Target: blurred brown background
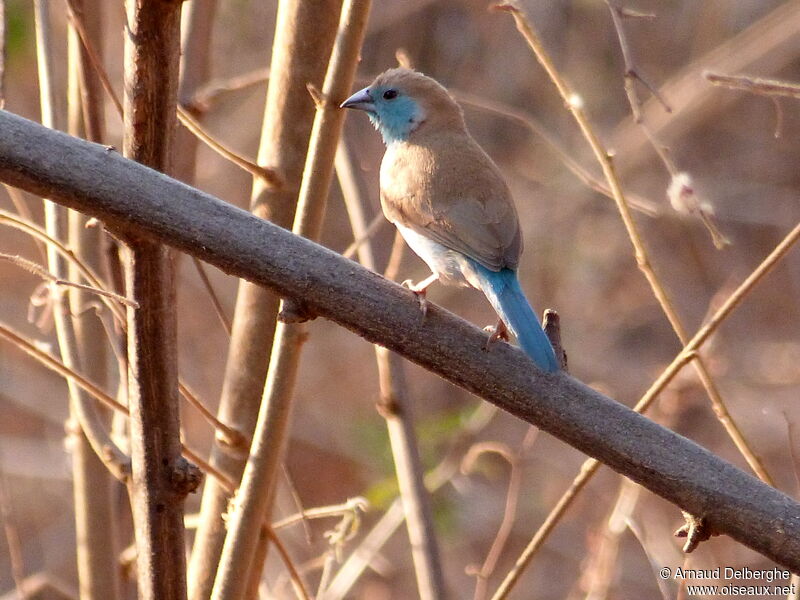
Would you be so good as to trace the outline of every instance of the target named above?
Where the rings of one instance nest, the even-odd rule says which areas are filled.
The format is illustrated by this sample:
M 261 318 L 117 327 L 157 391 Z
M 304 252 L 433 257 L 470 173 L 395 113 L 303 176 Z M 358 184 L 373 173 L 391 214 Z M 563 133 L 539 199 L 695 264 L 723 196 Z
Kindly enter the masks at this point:
M 633 0 L 625 5 L 657 16 L 624 21 L 638 69 L 674 109 L 670 115 L 639 85 L 645 118 L 681 170 L 690 173 L 698 192 L 714 207 L 717 224 L 733 244 L 717 251 L 701 221 L 674 213 L 665 194 L 670 175 L 632 119 L 623 87 L 623 62 L 608 8 L 601 0 L 522 1 L 560 69 L 582 97 L 589 114 L 614 156 L 626 191 L 650 203 L 650 214 L 636 214 L 655 267 L 688 330 L 696 331 L 712 304 L 730 292 L 796 223 L 800 214 L 800 120 L 795 99 L 781 101 L 712 86 L 702 78 L 703 69 L 800 81 L 800 2 L 767 0 Z M 632 249 L 613 202 L 583 185 L 543 139 L 503 115 L 464 105 L 470 131 L 499 164 L 514 192 L 526 240 L 521 279 L 536 309 L 557 308 L 573 375 L 631 406 L 681 347 L 633 259 Z M 545 129 L 586 171 L 600 173 L 582 137 L 508 16 L 488 10 L 485 0 L 407 0 L 374 3 L 359 73 L 364 81 L 396 63 L 395 52 L 404 48 L 416 67 L 452 89 L 521 111 Z M 384 423 L 374 408 L 378 387 L 374 353 L 366 341 L 319 319 L 305 344 L 287 466 L 304 506 L 321 506 L 364 495 L 373 505 L 344 554 L 356 546 L 397 493 Z M 7 521 L 20 537 L 25 575 L 43 571 L 75 589 L 74 538 L 69 460 L 63 428 L 68 413 L 65 382 L 3 341 L 0 345 L 0 463 Z M 800 256 L 795 251 L 755 290 L 707 345 L 704 354 L 731 413 L 781 489 L 795 497 L 799 491 L 788 428 L 800 419 L 800 312 Z M 623 482 L 606 468 L 592 481 L 535 559 L 513 598 L 580 598 L 607 578 L 607 598 L 658 598 L 657 576 L 650 567 L 682 565 L 681 545 L 671 534 L 682 522 L 678 509 L 644 491 L 627 515 L 634 529 L 622 527 L 605 576 L 596 559 L 608 552 L 606 523 Z M 509 469 L 501 459 L 487 454 L 471 475 L 458 474 L 435 495 L 436 522 L 452 597 L 471 597 L 475 581 L 464 569 L 483 561 L 503 516 Z M 182 258 L 179 271 L 180 373 L 210 407 L 217 405 L 228 343 L 192 264 Z M 494 588 L 576 473 L 585 456 L 541 433 L 525 456 L 515 525 L 489 589 Z M 269 65 L 276 3 L 247 0 L 220 0 L 214 35 L 213 77 L 221 80 Z M 425 465 L 438 464 L 480 401 L 410 364 L 407 368 Z M 720 426 L 692 369 L 687 369 L 662 397 L 652 416 L 746 470 L 747 466 Z M 38 121 L 39 115 L 31 2 L 6 0 L 8 47 L 5 108 Z M 265 88 L 264 83 L 219 95 L 204 116 L 207 129 L 247 156 L 255 156 Z M 351 594 L 355 598 L 414 598 L 415 586 L 406 533 L 401 528 Z M 0 319 L 52 348 L 53 327 L 29 322 L 30 299 L 40 279 L 0 260 Z M 350 114 L 344 129 L 374 216 L 379 210 L 377 190 L 382 144 L 365 117 Z M 243 208 L 248 203 L 251 177 L 201 146 L 197 171 L 197 186 Z M 774 565 L 744 547 L 725 538 L 704 543 L 691 557 L 691 567 Z M 436 287 L 428 297 L 481 326 L 494 321 L 490 307 L 477 292 Z M 123 4 L 110 2 L 106 11 L 106 63 L 115 86 L 121 91 Z M 341 251 L 353 240 L 338 188 L 332 186 L 323 244 Z M 298 527 L 282 534 L 299 565 L 322 554 L 328 521 L 315 523 L 310 545 Z M 499 413 L 474 438 L 519 447 L 528 426 Z M 0 251 L 40 260 L 31 240 L 11 229 L 1 230 Z M 196 448 L 207 448 L 213 432 L 188 408 L 183 416 L 188 441 Z M 8 545 L 0 538 L 0 599 L 14 598 Z M 236 281 L 212 269 L 211 278 L 229 315 L 235 301 Z M 398 278 L 419 280 L 428 274 L 422 262 L 407 251 Z M 278 580 L 283 566 L 271 555 L 265 576 L 277 598 L 292 595 Z M 385 262 L 395 233 L 386 225 L 373 238 Z M 107 103 L 109 143 L 119 146 L 121 122 Z M 292 514 L 296 509 L 288 491 L 279 498 L 277 516 Z M 63 5 L 53 2 L 56 31 L 64 32 Z M 29 208 L 41 219 L 41 201 L 28 197 Z M 197 511 L 199 495 L 190 497 L 186 512 Z M 14 210 L 6 194 L 0 194 L 0 208 Z M 666 587 L 673 598 L 678 587 L 670 580 Z M 56 64 L 64 78 L 65 59 Z

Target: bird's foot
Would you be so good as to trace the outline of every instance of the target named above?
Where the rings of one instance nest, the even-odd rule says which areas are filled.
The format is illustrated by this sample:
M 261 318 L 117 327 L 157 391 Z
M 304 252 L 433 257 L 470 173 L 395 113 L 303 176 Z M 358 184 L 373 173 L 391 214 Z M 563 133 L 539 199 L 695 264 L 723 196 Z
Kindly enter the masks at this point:
M 426 296 L 427 288 L 438 279 L 438 275 L 434 273 L 424 280 L 414 284 L 411 279 L 403 281 L 401 285 L 414 293 L 418 300 L 423 318 L 426 316 L 428 308 L 428 302 Z
M 414 284 L 410 279 L 402 282 L 402 286 L 413 292 L 417 297 L 423 318 L 426 316 L 428 308 L 428 301 L 426 297 L 427 290 L 427 286 L 422 286 L 419 284 Z
M 505 324 L 502 320 L 499 320 L 496 326 L 488 326 L 483 329 L 490 333 L 484 348 L 485 351 L 490 351 L 492 345 L 501 339 L 507 342 L 509 341 L 509 332 Z

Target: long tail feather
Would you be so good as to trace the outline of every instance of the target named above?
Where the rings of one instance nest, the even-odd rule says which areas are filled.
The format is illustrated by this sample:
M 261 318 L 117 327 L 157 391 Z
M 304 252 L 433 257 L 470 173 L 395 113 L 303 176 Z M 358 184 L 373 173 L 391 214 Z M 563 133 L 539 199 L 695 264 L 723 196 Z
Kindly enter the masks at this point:
M 515 272 L 509 268 L 496 272 L 492 271 L 472 260 L 484 293 L 498 315 L 517 338 L 522 348 L 541 370 L 552 372 L 559 371 L 559 365 L 550 342 L 540 325 L 537 317 L 522 290 Z

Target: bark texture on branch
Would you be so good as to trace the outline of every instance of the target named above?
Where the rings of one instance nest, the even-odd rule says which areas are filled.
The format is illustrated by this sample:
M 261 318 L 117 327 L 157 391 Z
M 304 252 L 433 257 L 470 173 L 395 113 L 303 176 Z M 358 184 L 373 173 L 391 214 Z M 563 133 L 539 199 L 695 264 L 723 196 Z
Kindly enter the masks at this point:
M 434 304 L 422 321 L 415 295 L 333 252 L 168 177 L 131 162 L 105 148 L 52 131 L 6 112 L 0 112 L 0 179 L 116 225 L 131 228 L 198 257 L 231 274 L 256 282 L 283 296 L 300 298 L 321 316 L 334 321 L 374 343 L 381 344 L 594 457 L 694 515 L 706 517 L 711 526 L 796 572 L 800 571 L 800 504 L 688 440 L 636 413 L 564 373 L 541 374 L 520 350 L 505 344 L 496 344 L 490 353 L 482 350 L 487 334 Z
M 118 230 L 127 243 L 124 263 L 127 295 L 138 303 L 139 309 L 127 308 L 128 336 L 130 429 L 132 470 L 130 493 L 136 537 L 138 597 L 144 600 L 184 600 L 186 596 L 183 502 L 193 477 L 192 470 L 181 455 L 177 369 L 176 308 L 173 266 L 169 248 L 120 222 Z M 125 156 L 163 172 L 169 170 L 171 146 L 174 138 L 179 59 L 181 3 L 174 0 L 127 0 L 126 5 L 124 132 L 123 149 Z

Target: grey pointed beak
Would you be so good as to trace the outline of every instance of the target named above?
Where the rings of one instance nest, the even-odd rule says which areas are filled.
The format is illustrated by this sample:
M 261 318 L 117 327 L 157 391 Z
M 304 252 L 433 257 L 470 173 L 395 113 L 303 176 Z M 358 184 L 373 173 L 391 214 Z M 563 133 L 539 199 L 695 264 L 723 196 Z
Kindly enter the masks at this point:
M 375 106 L 374 104 L 368 88 L 365 88 L 355 93 L 343 102 L 340 106 L 342 108 L 349 108 L 371 112 L 375 112 Z

